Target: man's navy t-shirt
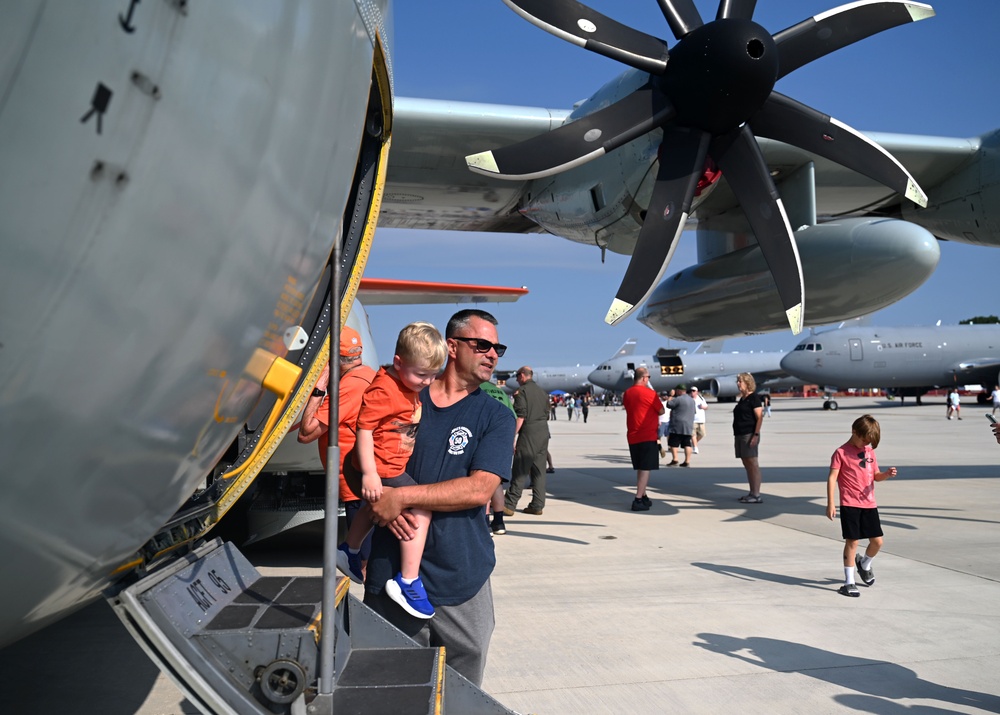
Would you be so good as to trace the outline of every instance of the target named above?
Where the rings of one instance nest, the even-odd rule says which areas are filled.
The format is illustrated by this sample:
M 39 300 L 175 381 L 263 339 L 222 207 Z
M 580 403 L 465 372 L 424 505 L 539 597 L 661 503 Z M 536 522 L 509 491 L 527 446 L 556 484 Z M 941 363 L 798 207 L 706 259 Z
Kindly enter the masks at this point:
M 453 405 L 442 408 L 435 406 L 426 387 L 420 395 L 423 410 L 414 450 L 406 470 L 418 484 L 429 484 L 466 476 L 479 469 L 496 475 L 509 482 L 513 452 L 515 421 L 510 410 L 480 388 Z M 462 604 L 477 594 L 488 579 L 495 565 L 495 553 L 489 528 L 484 517 L 484 504 L 463 511 L 433 513 L 422 560 L 420 574 L 430 601 L 437 607 Z M 366 591 L 381 593 L 387 580 L 394 577 L 400 568 L 399 542 L 387 528 L 377 528 L 374 533 L 372 551 L 367 568 Z

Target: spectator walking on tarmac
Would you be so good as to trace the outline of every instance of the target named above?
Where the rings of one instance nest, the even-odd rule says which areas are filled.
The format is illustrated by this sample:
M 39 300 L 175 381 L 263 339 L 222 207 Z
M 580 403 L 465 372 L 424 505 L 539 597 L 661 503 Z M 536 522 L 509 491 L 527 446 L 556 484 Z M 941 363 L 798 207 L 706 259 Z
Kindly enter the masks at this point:
M 692 436 L 693 447 L 692 451 L 694 455 L 699 453 L 698 443 L 706 436 L 706 416 L 705 412 L 708 408 L 707 402 L 700 393 L 697 387 L 693 386 L 689 389 L 689 393 L 695 401 L 694 430 Z
M 667 466 L 674 466 L 689 467 L 692 453 L 692 435 L 694 428 L 694 416 L 696 409 L 695 402 L 690 394 L 682 392 L 667 402 L 666 406 L 671 412 L 668 441 L 671 459 Z M 684 462 L 678 463 L 678 448 L 684 449 Z
M 633 380 L 633 386 L 626 390 L 622 398 L 622 403 L 626 413 L 627 435 L 632 466 L 636 471 L 636 495 L 631 506 L 632 511 L 648 511 L 651 506 L 651 501 L 646 493 L 650 471 L 659 469 L 658 440 L 658 417 L 665 410 L 657 394 L 649 385 L 649 373 L 647 368 L 641 366 L 636 368 Z
M 845 583 L 838 591 L 843 595 L 856 598 L 861 595 L 855 584 L 855 568 L 866 586 L 874 585 L 875 577 L 871 563 L 883 545 L 883 535 L 874 494 L 874 484 L 896 476 L 897 471 L 894 466 L 883 472 L 879 470 L 874 450 L 880 443 L 880 425 L 872 416 L 866 414 L 856 419 L 852 425 L 852 437 L 834 452 L 831 461 L 827 488 L 828 500 L 826 515 L 831 520 L 835 518 L 834 489 L 839 489 L 841 526 L 845 544 L 843 552 Z M 865 538 L 869 540 L 864 556 L 857 552 L 858 541 Z

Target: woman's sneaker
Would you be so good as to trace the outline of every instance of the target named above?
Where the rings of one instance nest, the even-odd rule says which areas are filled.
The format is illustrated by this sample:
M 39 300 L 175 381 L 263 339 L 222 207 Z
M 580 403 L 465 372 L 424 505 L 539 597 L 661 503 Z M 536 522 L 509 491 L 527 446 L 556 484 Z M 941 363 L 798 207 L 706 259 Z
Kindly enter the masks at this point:
M 434 616 L 435 612 L 433 607 L 427 598 L 426 592 L 419 577 L 408 585 L 402 582 L 401 573 L 397 573 L 395 577 L 387 581 L 385 585 L 386 594 L 412 616 L 423 619 L 428 619 Z

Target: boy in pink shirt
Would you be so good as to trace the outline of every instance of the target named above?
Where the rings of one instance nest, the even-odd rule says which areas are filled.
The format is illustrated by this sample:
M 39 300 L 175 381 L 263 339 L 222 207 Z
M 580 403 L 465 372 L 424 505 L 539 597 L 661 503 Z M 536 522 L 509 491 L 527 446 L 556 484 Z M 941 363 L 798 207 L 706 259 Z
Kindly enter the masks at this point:
M 865 414 L 854 421 L 850 440 L 833 452 L 827 486 L 828 498 L 827 517 L 833 521 L 836 511 L 834 500 L 835 485 L 839 489 L 842 532 L 845 541 L 843 559 L 845 582 L 838 592 L 848 597 L 859 597 L 860 593 L 855 584 L 855 566 L 865 586 L 870 586 L 876 581 L 870 564 L 883 544 L 883 534 L 874 495 L 874 484 L 897 475 L 895 466 L 884 472 L 879 471 L 874 450 L 880 442 L 880 425 L 872 416 Z M 857 552 L 858 541 L 865 538 L 870 540 L 864 556 Z

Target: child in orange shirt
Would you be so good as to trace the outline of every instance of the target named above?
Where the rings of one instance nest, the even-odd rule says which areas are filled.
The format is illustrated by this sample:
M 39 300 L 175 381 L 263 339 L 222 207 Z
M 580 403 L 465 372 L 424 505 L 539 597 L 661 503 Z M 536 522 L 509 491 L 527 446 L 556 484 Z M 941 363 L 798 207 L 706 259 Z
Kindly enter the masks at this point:
M 436 378 L 447 358 L 447 345 L 440 333 L 430 323 L 416 322 L 405 327 L 398 336 L 392 366 L 379 370 L 363 396 L 358 418 L 354 468 L 362 473 L 362 498 L 369 503 L 378 502 L 384 488 L 416 484 L 405 470 L 412 451 L 421 413 L 419 392 Z M 418 523 L 413 540 L 400 542 L 401 571 L 386 583 L 386 593 L 410 614 L 419 618 L 430 618 L 435 614 L 418 574 L 431 517 L 428 510 L 410 509 Z M 366 503 L 353 521 L 345 541 L 338 548 L 338 568 L 358 583 L 363 583 L 360 555 L 361 544 L 372 528 L 372 510 Z

